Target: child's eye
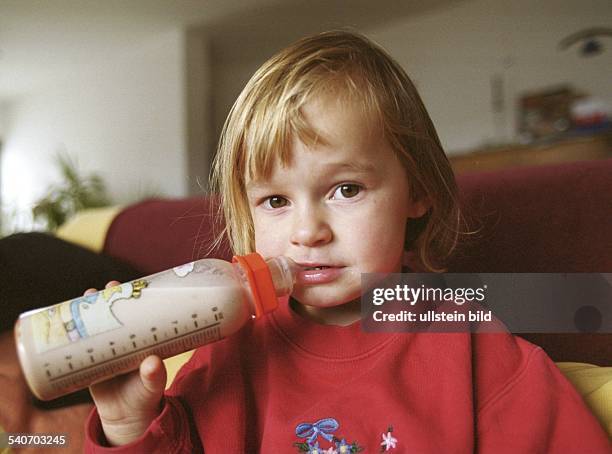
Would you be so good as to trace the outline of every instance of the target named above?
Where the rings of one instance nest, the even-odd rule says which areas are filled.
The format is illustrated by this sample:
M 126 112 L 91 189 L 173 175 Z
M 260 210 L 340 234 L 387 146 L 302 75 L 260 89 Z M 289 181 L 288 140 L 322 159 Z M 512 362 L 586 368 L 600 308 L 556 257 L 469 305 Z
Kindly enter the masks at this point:
M 347 183 L 341 185 L 337 187 L 334 193 L 333 198 L 337 198 L 344 199 L 352 198 L 359 194 L 362 188 L 358 184 Z
M 284 197 L 278 196 L 273 196 L 266 198 L 263 205 L 267 208 L 276 209 L 281 208 L 287 205 L 287 201 Z

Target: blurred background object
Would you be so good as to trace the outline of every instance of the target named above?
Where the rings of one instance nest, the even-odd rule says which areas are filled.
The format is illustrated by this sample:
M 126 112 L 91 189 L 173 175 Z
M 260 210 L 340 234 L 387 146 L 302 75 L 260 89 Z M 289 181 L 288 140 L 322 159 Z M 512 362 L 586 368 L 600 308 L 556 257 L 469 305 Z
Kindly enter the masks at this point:
M 95 174 L 84 176 L 80 174 L 76 160 L 72 159 L 67 153 L 58 152 L 54 158 L 62 179 L 60 183 L 49 187 L 44 197 L 36 201 L 32 209 L 34 221 L 42 221 L 42 227 L 49 231 L 54 231 L 65 223 L 68 218 L 85 209 L 98 208 L 109 206 L 110 202 L 105 185 L 101 178 Z

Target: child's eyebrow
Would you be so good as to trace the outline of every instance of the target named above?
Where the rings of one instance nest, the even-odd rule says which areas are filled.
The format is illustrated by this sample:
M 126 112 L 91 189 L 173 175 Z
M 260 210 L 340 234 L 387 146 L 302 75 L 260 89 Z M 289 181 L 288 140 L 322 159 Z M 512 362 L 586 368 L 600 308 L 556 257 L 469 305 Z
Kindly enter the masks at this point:
M 339 173 L 344 171 L 362 174 L 370 174 L 376 171 L 377 167 L 373 163 L 356 161 L 352 161 L 350 162 L 341 162 L 324 164 L 323 167 L 322 175 Z M 246 190 L 252 191 L 264 188 L 271 184 L 271 182 L 257 179 L 246 182 Z
M 350 162 L 333 163 L 326 166 L 331 170 L 337 171 L 342 170 L 353 171 L 359 173 L 368 173 L 372 172 L 376 170 L 376 166 L 369 162 L 350 161 Z

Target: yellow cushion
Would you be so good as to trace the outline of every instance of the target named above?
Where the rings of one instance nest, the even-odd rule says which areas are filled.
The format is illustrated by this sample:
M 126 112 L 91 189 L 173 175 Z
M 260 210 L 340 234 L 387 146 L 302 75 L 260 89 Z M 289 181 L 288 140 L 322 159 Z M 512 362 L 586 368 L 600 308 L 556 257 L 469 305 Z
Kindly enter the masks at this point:
M 190 359 L 194 352 L 194 349 L 166 359 L 165 358 L 164 362 L 167 372 L 167 376 L 166 389 L 168 389 L 172 383 L 179 369 Z
M 569 362 L 560 362 L 556 364 L 569 381 L 573 384 L 583 398 L 585 402 L 607 431 L 610 436 L 612 436 L 612 367 L 600 367 L 592 364 Z
M 0 444 L 0 454 L 9 454 L 12 452 L 8 446 L 3 446 L 4 443 L 8 443 L 8 437 L 2 427 L 1 425 L 0 427 L 0 440 L 2 444 Z
M 116 215 L 124 208 L 120 206 L 107 207 L 83 210 L 77 213 L 56 231 L 56 236 L 63 239 L 97 252 L 101 252 L 103 248 L 105 239 L 108 229 Z

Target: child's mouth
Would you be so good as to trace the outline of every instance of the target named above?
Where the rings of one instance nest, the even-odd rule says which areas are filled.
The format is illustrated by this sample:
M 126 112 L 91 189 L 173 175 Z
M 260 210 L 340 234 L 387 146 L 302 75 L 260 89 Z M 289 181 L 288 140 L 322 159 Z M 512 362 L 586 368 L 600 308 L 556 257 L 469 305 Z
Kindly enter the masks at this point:
M 297 278 L 297 283 L 305 285 L 313 285 L 329 283 L 336 280 L 342 274 L 343 266 L 329 266 L 325 265 L 307 266 L 302 265 L 302 271 L 299 272 Z

